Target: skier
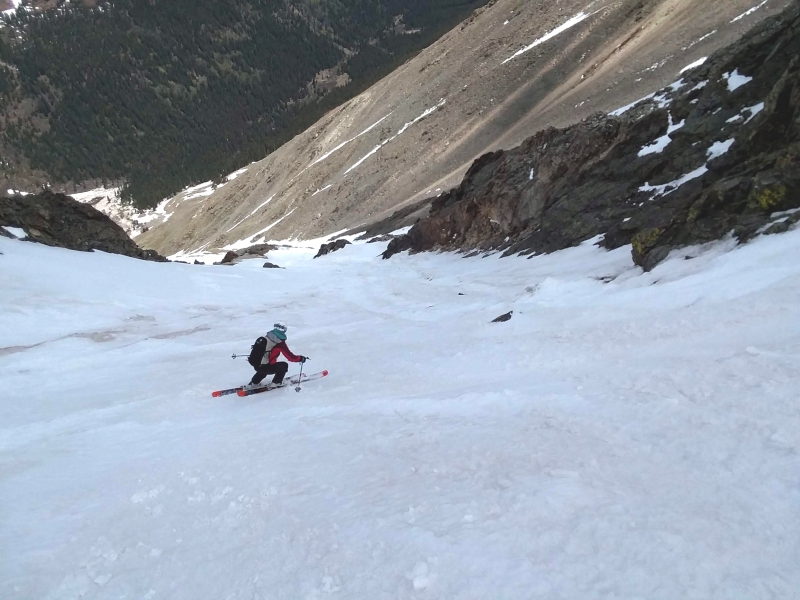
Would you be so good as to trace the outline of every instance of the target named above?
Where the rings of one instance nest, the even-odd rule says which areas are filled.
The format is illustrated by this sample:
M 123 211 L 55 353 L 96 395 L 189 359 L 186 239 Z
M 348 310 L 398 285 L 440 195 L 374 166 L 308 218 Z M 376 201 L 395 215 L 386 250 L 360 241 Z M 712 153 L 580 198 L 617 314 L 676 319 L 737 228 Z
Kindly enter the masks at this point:
M 289 349 L 286 343 L 287 335 L 286 336 L 287 326 L 284 322 L 277 322 L 264 338 L 259 338 L 256 343 L 249 359 L 256 372 L 246 389 L 251 389 L 259 387 L 263 379 L 268 375 L 273 374 L 273 379 L 269 386 L 271 388 L 283 386 L 283 380 L 288 370 L 288 363 L 277 360 L 282 353 L 290 362 L 305 363 L 309 357 L 293 354 Z M 260 352 L 262 344 L 264 351 L 260 360 L 253 354 Z

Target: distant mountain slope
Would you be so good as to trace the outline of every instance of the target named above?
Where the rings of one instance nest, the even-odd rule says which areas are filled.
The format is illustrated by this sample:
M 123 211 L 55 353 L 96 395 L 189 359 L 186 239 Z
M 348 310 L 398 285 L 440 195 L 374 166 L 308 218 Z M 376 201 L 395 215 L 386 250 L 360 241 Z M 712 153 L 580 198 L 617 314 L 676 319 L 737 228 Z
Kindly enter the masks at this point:
M 151 206 L 187 185 L 220 176 L 268 153 L 389 71 L 401 60 L 428 44 L 487 0 L 362 0 L 356 2 L 299 0 L 172 0 L 163 3 L 143 0 L 113 0 L 92 6 L 38 2 L 5 17 L 0 33 L 0 155 L 0 185 L 31 188 L 39 184 L 125 182 L 122 195 L 142 206 Z
M 788 0 L 715 0 L 640 0 L 536 2 L 500 0 L 482 10 L 363 94 L 329 114 L 303 133 L 217 191 L 208 186 L 204 195 L 181 194 L 163 205 L 163 213 L 171 215 L 166 225 L 153 224 L 137 241 L 167 254 L 183 250 L 253 244 L 264 238 L 312 238 L 372 222 L 403 206 L 411 206 L 458 184 L 474 158 L 492 149 L 513 147 L 543 127 L 569 125 L 597 111 L 609 112 L 677 80 L 681 69 L 737 39 L 758 21 L 785 8 Z
M 608 249 L 631 245 L 633 261 L 650 270 L 679 248 L 713 241 L 731 235 L 739 241 L 748 241 L 762 233 L 783 233 L 800 219 L 800 69 L 800 0 L 796 0 L 783 13 L 760 23 L 739 40 L 683 73 L 680 80 L 635 106 L 622 108 L 611 115 L 595 115 L 567 128 L 542 130 L 512 150 L 489 153 L 476 160 L 459 186 L 433 201 L 429 216 L 418 221 L 405 236 L 393 239 L 384 257 L 406 250 L 486 251 L 500 249 L 507 253 L 549 253 L 600 237 Z M 384 228 L 396 230 L 396 222 Z

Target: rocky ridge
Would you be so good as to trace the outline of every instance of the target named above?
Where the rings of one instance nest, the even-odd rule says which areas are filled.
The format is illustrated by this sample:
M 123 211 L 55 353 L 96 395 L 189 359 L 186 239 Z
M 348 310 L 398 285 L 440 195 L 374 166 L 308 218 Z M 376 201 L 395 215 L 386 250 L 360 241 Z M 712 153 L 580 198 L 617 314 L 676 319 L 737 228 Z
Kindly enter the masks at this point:
M 649 270 L 677 247 L 716 240 L 732 232 L 741 241 L 758 233 L 782 231 L 800 219 L 800 174 L 800 1 L 795 0 L 781 15 L 764 21 L 741 39 L 685 73 L 679 81 L 635 105 L 611 115 L 597 114 L 565 129 L 546 128 L 511 150 L 488 153 L 474 162 L 459 186 L 434 200 L 428 217 L 419 221 L 407 234 L 390 242 L 385 258 L 404 250 L 493 250 L 525 254 L 555 251 L 601 235 L 608 249 L 632 243 L 633 261 Z
M 108 217 L 91 206 L 80 202 L 68 196 L 46 191 L 36 195 L 0 197 L 0 226 L 20 228 L 26 232 L 28 240 L 51 246 L 60 247 L 81 251 L 96 250 L 124 255 L 145 260 L 158 261 L 167 261 L 154 250 L 145 250 L 136 245 L 128 236 L 122 228 Z

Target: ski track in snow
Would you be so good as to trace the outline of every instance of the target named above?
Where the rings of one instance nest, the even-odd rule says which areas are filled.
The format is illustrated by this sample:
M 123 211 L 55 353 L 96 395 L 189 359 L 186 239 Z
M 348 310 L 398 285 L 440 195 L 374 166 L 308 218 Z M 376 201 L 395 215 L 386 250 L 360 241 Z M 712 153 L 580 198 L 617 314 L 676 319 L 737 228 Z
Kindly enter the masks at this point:
M 380 244 L 358 244 L 314 261 L 311 243 L 269 254 L 284 270 L 264 270 L 260 259 L 229 267 L 150 263 L 102 253 L 82 253 L 0 238 L 0 378 L 3 382 L 0 425 L 0 574 L 1 598 L 162 598 L 194 600 L 229 598 L 648 598 L 792 598 L 800 587 L 800 504 L 797 487 L 800 416 L 797 394 L 800 371 L 800 230 L 735 246 L 731 240 L 679 251 L 648 274 L 632 266 L 629 247 L 607 252 L 589 243 L 547 256 L 467 259 L 451 254 L 400 255 L 383 262 Z M 231 361 L 279 318 L 288 322 L 290 348 L 313 357 L 306 370 L 331 370 L 326 380 L 252 399 L 209 397 L 212 390 L 244 383 L 253 371 L 243 360 Z M 488 322 L 511 309 L 515 314 L 506 324 Z

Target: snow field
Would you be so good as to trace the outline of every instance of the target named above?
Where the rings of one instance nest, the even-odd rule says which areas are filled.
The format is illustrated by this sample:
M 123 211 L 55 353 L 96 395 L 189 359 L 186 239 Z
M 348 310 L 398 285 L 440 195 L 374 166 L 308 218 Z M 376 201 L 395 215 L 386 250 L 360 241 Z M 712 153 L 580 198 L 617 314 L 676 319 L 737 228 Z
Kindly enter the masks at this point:
M 797 485 L 800 414 L 799 230 L 735 248 L 731 241 L 685 250 L 645 275 L 631 264 L 629 247 L 606 253 L 589 242 L 571 250 L 534 258 L 471 258 L 439 253 L 379 260 L 382 244 L 358 244 L 314 261 L 315 246 L 269 253 L 285 270 L 261 269 L 263 260 L 225 267 L 149 263 L 100 253 L 78 253 L 0 238 L 0 376 L 5 394 L 0 402 L 0 598 L 475 598 L 790 598 L 800 587 L 800 494 Z M 232 359 L 280 318 L 289 324 L 289 347 L 312 358 L 305 368 L 332 374 L 297 393 L 287 390 L 249 398 L 210 398 L 211 390 L 246 382 L 253 370 Z M 515 313 L 507 324 L 488 323 L 510 309 Z

